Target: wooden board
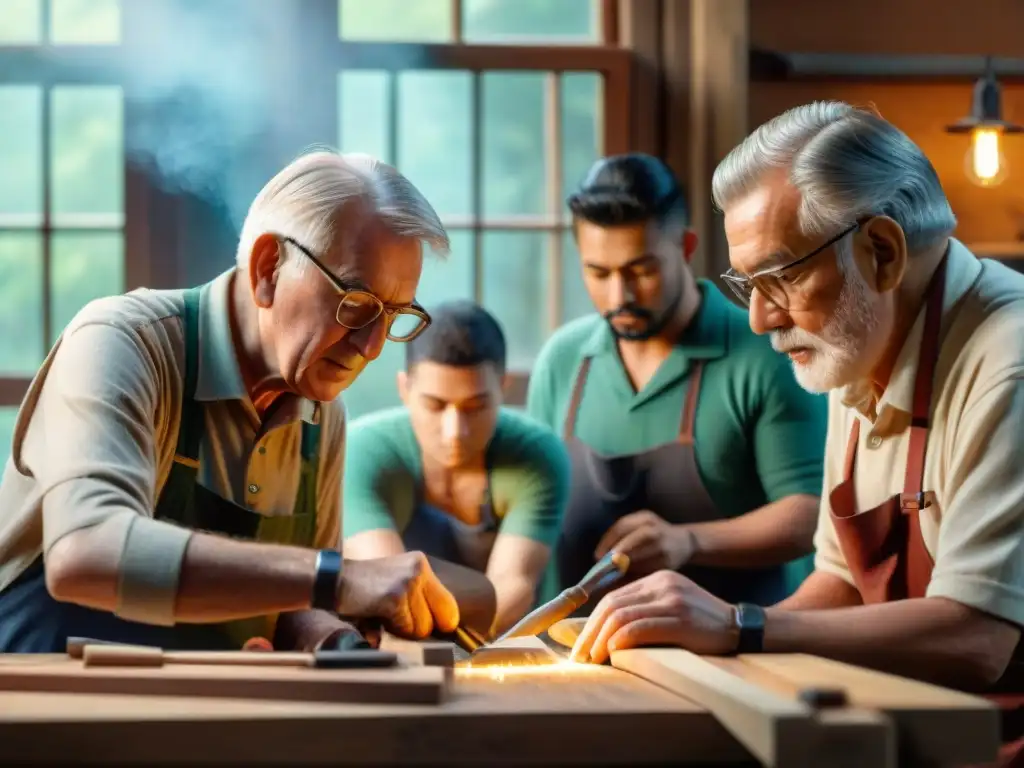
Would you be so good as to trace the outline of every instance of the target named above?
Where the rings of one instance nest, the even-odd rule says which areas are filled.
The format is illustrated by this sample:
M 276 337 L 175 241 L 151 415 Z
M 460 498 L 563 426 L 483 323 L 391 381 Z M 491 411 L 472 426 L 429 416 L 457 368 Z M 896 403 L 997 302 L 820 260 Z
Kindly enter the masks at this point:
M 454 667 L 457 647 L 452 643 L 443 641 L 417 641 L 400 638 L 387 632 L 382 632 L 379 646 L 381 650 L 395 652 L 409 665 L 418 666 Z
M 154 668 L 84 667 L 81 661 L 62 656 L 23 656 L 0 661 L 0 690 L 78 693 L 218 697 L 255 699 L 406 704 L 437 704 L 444 700 L 448 686 L 445 672 L 442 668 L 404 666 L 387 669 L 361 669 L 341 670 L 246 666 L 172 665 Z
M 537 637 L 536 636 L 512 638 L 481 647 L 472 653 L 467 660 L 458 664 L 474 667 L 499 666 L 532 666 L 556 664 L 564 660 Z
M 587 618 L 568 618 L 555 623 L 547 632 L 548 636 L 556 643 L 569 649 L 573 647 L 579 635 L 582 631 L 586 623 Z
M 798 654 L 764 654 L 741 656 L 742 661 L 798 686 L 842 686 L 854 706 L 878 710 L 891 717 L 897 730 L 900 753 L 918 761 L 931 764 L 957 765 L 986 763 L 995 760 L 999 748 L 1000 716 L 997 708 L 985 699 L 944 688 L 817 657 Z
M 449 699 L 437 706 L 338 704 L 212 698 L 106 696 L 0 692 L 0 762 L 63 764 L 70 762 L 110 765 L 308 765 L 391 766 L 403 764 L 459 766 L 512 765 L 665 766 L 756 765 L 747 751 L 703 708 L 639 678 L 611 668 L 568 664 L 545 669 L 456 669 Z
M 637 649 L 612 653 L 612 665 L 664 687 L 708 709 L 731 734 L 765 765 L 780 768 L 816 768 L 820 765 L 877 768 L 894 764 L 894 749 L 891 725 L 884 719 L 865 712 L 821 715 L 791 695 L 780 692 L 687 651 L 676 649 Z M 863 749 L 849 749 L 859 740 L 866 741 Z

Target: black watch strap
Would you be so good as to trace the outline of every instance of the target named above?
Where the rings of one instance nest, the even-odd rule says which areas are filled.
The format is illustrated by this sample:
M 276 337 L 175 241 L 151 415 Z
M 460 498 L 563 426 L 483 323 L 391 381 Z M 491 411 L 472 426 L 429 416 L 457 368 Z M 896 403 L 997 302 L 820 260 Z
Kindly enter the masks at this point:
M 735 607 L 735 622 L 739 632 L 739 637 L 736 652 L 740 654 L 751 653 L 761 653 L 763 649 L 764 632 L 766 620 L 765 610 L 760 606 L 748 603 L 738 603 Z
M 319 551 L 317 557 L 314 583 L 311 604 L 311 608 L 337 613 L 340 600 L 340 579 L 343 563 L 343 559 L 341 553 L 335 550 L 325 549 Z

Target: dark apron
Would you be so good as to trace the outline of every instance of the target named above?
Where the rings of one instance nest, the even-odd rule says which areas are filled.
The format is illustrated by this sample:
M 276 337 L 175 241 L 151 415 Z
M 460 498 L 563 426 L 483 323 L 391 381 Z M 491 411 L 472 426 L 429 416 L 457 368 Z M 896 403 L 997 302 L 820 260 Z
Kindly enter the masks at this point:
M 860 421 L 856 416 L 848 439 L 843 481 L 830 492 L 831 517 L 839 545 L 856 586 L 865 605 L 925 597 L 934 564 L 923 540 L 919 512 L 932 504 L 935 492 L 922 490 L 934 379 L 934 370 L 941 344 L 941 323 L 946 262 L 944 258 L 929 285 L 924 325 L 913 397 L 911 430 L 903 493 L 894 495 L 872 509 L 860 511 L 856 499 L 854 476 L 860 431 Z M 1024 765 L 1024 670 L 1019 647 L 1003 678 L 988 696 L 1003 710 L 1003 746 L 997 765 L 1001 768 L 1019 768 Z
M 498 522 L 494 513 L 490 482 L 490 470 L 484 499 L 480 506 L 480 522 L 472 526 L 425 502 L 420 489 L 411 520 L 402 534 L 402 539 L 407 551 L 417 551 L 482 572 L 486 572 L 488 560 L 498 531 Z
M 154 517 L 191 529 L 252 541 L 312 547 L 316 530 L 316 496 L 319 461 L 319 426 L 302 423 L 301 478 L 292 517 L 269 517 L 253 512 L 213 493 L 197 482 L 200 447 L 205 427 L 205 411 L 195 398 L 198 373 L 200 288 L 184 291 L 185 377 L 181 420 L 174 462 L 156 506 Z M 46 590 L 44 562 L 41 556 L 0 594 L 0 653 L 64 653 L 68 637 L 79 636 L 118 642 L 153 645 L 168 649 L 239 649 L 249 636 L 265 636 L 274 629 L 266 616 L 214 625 L 179 625 L 163 627 L 122 620 L 112 613 L 54 600 Z
M 671 524 L 700 523 L 722 519 L 700 477 L 695 453 L 694 426 L 704 362 L 695 360 L 681 416 L 677 440 L 634 455 L 604 457 L 575 437 L 576 422 L 592 360 L 585 357 L 576 378 L 564 426 L 564 439 L 571 459 L 571 491 L 554 557 L 559 584 L 562 589 L 579 582 L 595 562 L 594 551 L 601 538 L 618 519 L 640 510 L 650 510 Z M 787 593 L 784 567 L 780 566 L 744 570 L 685 565 L 680 572 L 710 592 L 731 603 L 742 602 L 770 605 L 784 598 Z M 574 615 L 587 615 L 597 602 L 592 600 Z

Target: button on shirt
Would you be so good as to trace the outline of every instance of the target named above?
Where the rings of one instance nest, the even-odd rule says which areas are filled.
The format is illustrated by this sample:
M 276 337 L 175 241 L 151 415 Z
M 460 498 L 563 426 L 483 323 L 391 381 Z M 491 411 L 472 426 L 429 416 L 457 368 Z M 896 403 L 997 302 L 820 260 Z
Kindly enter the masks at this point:
M 932 411 L 922 489 L 935 493 L 934 503 L 920 512 L 922 538 L 935 563 L 927 595 L 944 597 L 1024 625 L 1024 276 L 994 261 L 980 261 L 955 238 L 950 243 L 943 306 L 942 343 L 935 371 Z M 816 536 L 816 567 L 854 583 L 838 545 L 827 494 L 843 480 L 847 442 L 854 418 L 861 421 L 855 483 L 858 509 L 869 510 L 893 495 L 902 492 L 908 452 L 914 386 L 924 322 L 923 308 L 897 359 L 890 383 L 876 402 L 870 382 L 860 382 L 830 394 L 824 491 Z
M 184 354 L 182 291 L 142 290 L 89 303 L 69 324 L 33 381 L 17 419 L 12 451 L 0 482 L 0 590 L 10 583 L 34 560 L 69 532 L 101 523 L 128 526 L 132 515 L 153 516 L 154 506 L 170 471 L 177 440 L 182 401 Z M 317 404 L 291 396 L 281 397 L 263 423 L 249 400 L 231 340 L 227 305 L 233 269 L 201 290 L 200 350 L 196 399 L 204 406 L 206 429 L 200 452 L 199 481 L 214 493 L 266 516 L 291 515 L 300 481 L 301 421 L 318 421 L 322 426 L 317 494 L 316 547 L 338 547 L 340 538 L 341 475 L 345 432 L 344 411 L 340 402 Z

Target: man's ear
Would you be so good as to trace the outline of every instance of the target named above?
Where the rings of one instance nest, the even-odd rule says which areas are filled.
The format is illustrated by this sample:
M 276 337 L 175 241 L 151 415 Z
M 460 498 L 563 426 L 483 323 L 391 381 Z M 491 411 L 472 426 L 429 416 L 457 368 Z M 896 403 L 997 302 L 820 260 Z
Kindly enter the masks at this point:
M 254 241 L 249 257 L 249 272 L 251 288 L 256 305 L 264 310 L 271 307 L 273 303 L 277 278 L 277 270 L 283 256 L 282 246 L 277 237 L 265 232 Z
M 408 405 L 408 393 L 409 381 L 407 371 L 399 371 L 396 375 L 396 384 L 399 396 L 404 405 Z
M 690 263 L 698 245 L 698 238 L 695 232 L 688 228 L 684 230 L 683 239 L 683 248 L 684 258 L 687 263 Z
M 907 268 L 908 252 L 904 233 L 900 225 L 888 216 L 877 216 L 866 222 L 862 229 L 865 236 L 860 240 L 866 250 L 861 259 L 862 265 L 867 266 L 865 277 L 876 292 L 882 293 L 896 289 L 902 282 Z

